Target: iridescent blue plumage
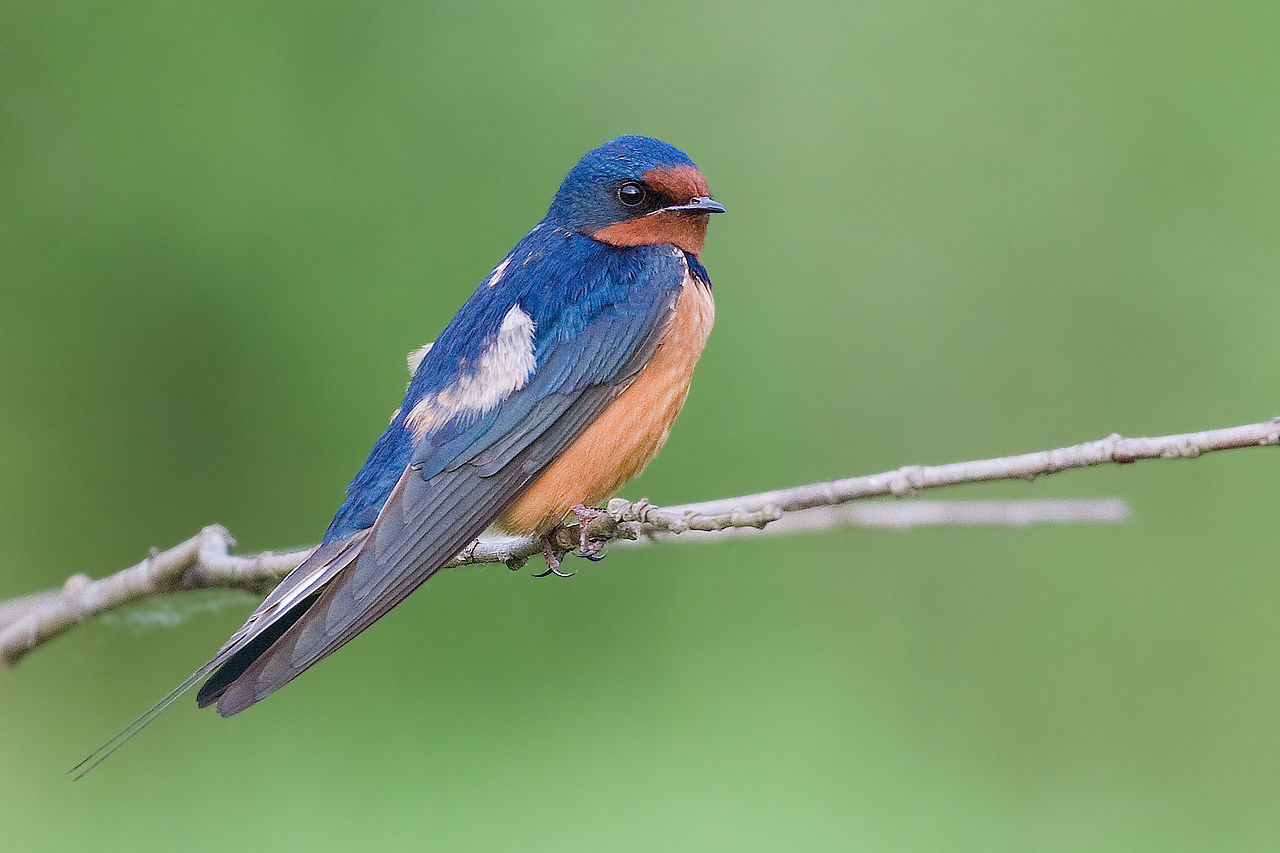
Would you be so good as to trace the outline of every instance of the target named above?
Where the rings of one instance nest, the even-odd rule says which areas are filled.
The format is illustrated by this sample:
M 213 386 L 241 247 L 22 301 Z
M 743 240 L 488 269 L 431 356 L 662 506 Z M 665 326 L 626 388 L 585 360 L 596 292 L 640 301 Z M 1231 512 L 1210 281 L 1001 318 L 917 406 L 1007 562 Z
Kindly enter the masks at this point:
M 633 317 L 648 321 L 680 287 L 689 256 L 678 256 L 667 246 L 617 248 L 544 220 L 515 246 L 496 273 L 485 279 L 440 335 L 413 376 L 400 407 L 347 490 L 347 496 L 324 537 L 327 544 L 371 526 L 396 483 L 414 456 L 414 439 L 405 419 L 424 398 L 449 388 L 468 364 L 473 364 L 492 342 L 508 310 L 517 305 L 529 315 L 535 328 L 535 357 L 539 366 L 546 364 L 554 347 L 571 341 L 578 352 L 572 366 L 580 375 L 589 377 L 616 367 L 620 355 L 630 355 L 627 341 L 616 334 L 623 323 L 591 326 L 605 313 L 617 320 Z M 459 442 L 459 436 L 480 436 L 499 418 L 499 409 L 484 415 L 468 415 L 451 420 L 426 438 L 437 447 Z M 706 270 L 694 259 L 705 281 Z M 536 401 L 521 399 L 526 406 Z
M 511 305 L 520 304 L 534 322 L 541 361 L 550 342 L 575 338 L 602 306 L 611 302 L 625 305 L 627 293 L 658 280 L 660 291 L 678 287 L 683 273 L 674 257 L 660 246 L 617 247 L 589 238 L 590 233 L 627 216 L 629 212 L 607 189 L 618 181 L 637 180 L 653 169 L 696 166 L 683 152 L 662 141 L 640 136 L 621 136 L 589 152 L 565 177 L 544 219 L 526 235 L 481 285 L 448 325 L 414 375 L 399 409 L 348 488 L 346 498 L 325 534 L 324 543 L 337 541 L 371 525 L 412 456 L 414 438 L 405 420 L 426 395 L 439 392 L 457 379 L 460 367 L 476 359 L 493 338 Z M 695 254 L 684 252 L 684 260 L 700 280 L 709 282 L 709 276 Z M 460 419 L 448 427 L 456 431 L 469 425 Z M 585 347 L 599 345 L 591 340 L 580 342 Z
M 401 405 L 353 481 L 320 546 L 271 593 L 219 652 L 168 696 L 82 763 L 86 773 L 202 678 L 198 701 L 232 715 L 265 697 L 364 630 L 448 562 L 493 522 L 543 535 L 577 503 L 607 496 L 656 454 L 682 402 L 715 313 L 706 272 L 699 259 L 710 213 L 725 209 L 710 197 L 704 177 L 687 156 L 663 141 L 624 135 L 590 152 L 567 174 L 546 215 L 485 279 L 435 341 L 414 373 Z

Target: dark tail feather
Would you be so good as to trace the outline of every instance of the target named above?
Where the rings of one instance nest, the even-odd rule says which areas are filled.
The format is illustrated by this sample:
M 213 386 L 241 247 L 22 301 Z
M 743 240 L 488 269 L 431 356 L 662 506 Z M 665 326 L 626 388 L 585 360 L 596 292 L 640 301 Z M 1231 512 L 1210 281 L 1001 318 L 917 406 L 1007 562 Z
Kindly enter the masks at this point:
M 200 689 L 197 695 L 197 707 L 204 708 L 216 702 L 237 679 L 289 628 L 314 604 L 319 592 L 305 599 L 281 617 L 225 661 Z

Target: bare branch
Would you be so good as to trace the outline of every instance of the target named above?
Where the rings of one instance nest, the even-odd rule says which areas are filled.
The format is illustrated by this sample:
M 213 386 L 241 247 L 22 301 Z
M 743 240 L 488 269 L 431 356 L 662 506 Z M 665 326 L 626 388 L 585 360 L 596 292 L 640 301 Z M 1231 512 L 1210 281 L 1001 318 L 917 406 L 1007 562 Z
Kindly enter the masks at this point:
M 1220 429 L 1156 437 L 1127 438 L 1114 434 L 1100 440 L 1063 448 L 1020 455 L 932 466 L 908 466 L 892 471 L 729 499 L 668 508 L 673 511 L 723 512 L 733 508 L 750 509 L 773 505 L 785 512 L 820 506 L 831 506 L 862 499 L 884 496 L 906 497 L 923 490 L 956 485 L 1005 480 L 1030 480 L 1065 470 L 1109 464 L 1124 464 L 1151 459 L 1195 458 L 1208 452 L 1280 444 L 1280 417 L 1264 422 Z
M 1100 499 L 1054 499 L 959 501 L 910 500 L 899 503 L 853 503 L 788 512 L 760 532 L 749 528 L 728 529 L 715 533 L 692 530 L 684 535 L 685 539 L 710 542 L 724 536 L 817 532 L 822 532 L 845 527 L 867 529 L 909 529 L 938 526 L 994 526 L 1018 528 L 1035 525 L 1080 523 L 1111 524 L 1127 521 L 1131 510 L 1125 501 L 1115 498 Z M 665 533 L 651 537 L 665 541 L 674 538 L 675 534 Z
M 1021 525 L 1049 523 L 1115 523 L 1128 518 L 1128 507 L 1120 500 L 927 502 L 857 506 L 854 502 L 882 496 L 908 497 L 927 489 L 1000 480 L 1027 480 L 1069 469 L 1153 459 L 1194 458 L 1213 451 L 1280 444 L 1279 419 L 1217 430 L 1149 438 L 1125 438 L 1114 434 L 1098 441 L 1035 453 L 935 466 L 909 466 L 885 473 L 812 484 L 758 494 L 662 508 L 645 501 L 611 500 L 608 514 L 589 523 L 589 537 L 602 541 L 645 541 L 678 537 L 704 539 L 732 534 L 786 533 L 849 527 L 915 527 L 925 525 Z M 241 556 L 228 553 L 234 541 L 224 527 L 213 525 L 165 552 L 155 551 L 143 562 L 96 581 L 78 573 L 57 589 L 0 602 L 0 665 L 14 664 L 28 652 L 95 615 L 153 596 L 184 590 L 227 588 L 263 595 L 308 555 L 311 549 Z M 542 547 L 532 536 L 473 542 L 449 566 L 499 562 L 516 570 Z M 579 543 L 576 526 L 558 530 L 556 543 L 570 550 Z
M 219 525 L 208 526 L 195 536 L 165 551 L 154 550 L 144 561 L 96 581 L 83 574 L 72 575 L 62 587 L 0 603 L 0 665 L 12 665 L 28 651 L 61 634 L 90 617 L 147 598 L 176 591 L 214 588 L 241 589 L 262 596 L 305 558 L 309 550 L 277 554 L 268 551 L 249 556 L 233 556 L 227 552 L 235 543 L 226 529 Z

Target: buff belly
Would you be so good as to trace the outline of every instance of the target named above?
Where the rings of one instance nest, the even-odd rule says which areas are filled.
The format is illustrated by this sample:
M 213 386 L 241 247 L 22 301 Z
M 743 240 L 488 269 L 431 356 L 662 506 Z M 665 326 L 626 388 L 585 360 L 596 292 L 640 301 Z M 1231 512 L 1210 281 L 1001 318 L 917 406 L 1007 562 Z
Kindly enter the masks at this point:
M 577 504 L 594 505 L 613 495 L 619 487 L 639 473 L 661 448 L 687 396 L 694 367 L 704 347 L 715 317 L 711 289 L 687 276 L 680 298 L 652 358 L 629 387 L 557 458 L 497 520 L 497 527 L 510 534 L 547 533 Z

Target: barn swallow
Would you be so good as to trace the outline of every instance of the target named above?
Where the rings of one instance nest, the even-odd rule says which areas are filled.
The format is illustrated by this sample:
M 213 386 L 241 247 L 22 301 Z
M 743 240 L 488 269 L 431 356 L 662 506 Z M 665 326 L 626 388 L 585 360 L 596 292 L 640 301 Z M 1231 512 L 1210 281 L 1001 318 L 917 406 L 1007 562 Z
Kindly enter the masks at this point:
M 700 260 L 710 214 L 726 210 L 711 197 L 704 175 L 683 152 L 654 138 L 624 135 L 588 152 L 564 178 L 545 217 L 496 265 L 420 359 L 400 407 L 347 488 L 345 498 L 316 549 L 274 589 L 212 659 L 136 721 L 74 769 L 87 772 L 200 680 L 197 702 L 230 717 L 267 697 L 368 628 L 487 530 L 542 536 L 552 571 L 561 557 L 548 536 L 574 510 L 582 516 L 637 474 L 661 448 L 689 390 L 692 371 L 712 328 L 714 309 L 710 279 Z

